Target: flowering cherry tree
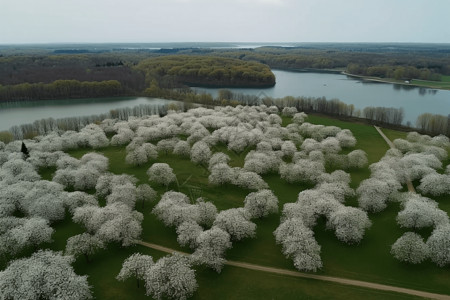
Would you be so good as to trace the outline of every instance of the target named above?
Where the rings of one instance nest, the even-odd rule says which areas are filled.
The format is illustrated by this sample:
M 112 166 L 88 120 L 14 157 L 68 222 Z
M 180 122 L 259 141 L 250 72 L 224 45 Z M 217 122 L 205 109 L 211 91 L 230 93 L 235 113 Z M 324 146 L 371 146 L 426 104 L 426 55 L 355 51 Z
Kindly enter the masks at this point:
M 80 276 L 75 273 L 71 265 L 74 260 L 73 256 L 62 256 L 60 252 L 55 252 L 48 250 L 40 250 L 33 254 L 28 258 L 23 258 L 12 261 L 6 269 L 0 272 L 0 298 L 5 299 L 70 299 L 76 300 L 81 299 L 92 299 L 90 287 L 87 280 L 87 276 Z

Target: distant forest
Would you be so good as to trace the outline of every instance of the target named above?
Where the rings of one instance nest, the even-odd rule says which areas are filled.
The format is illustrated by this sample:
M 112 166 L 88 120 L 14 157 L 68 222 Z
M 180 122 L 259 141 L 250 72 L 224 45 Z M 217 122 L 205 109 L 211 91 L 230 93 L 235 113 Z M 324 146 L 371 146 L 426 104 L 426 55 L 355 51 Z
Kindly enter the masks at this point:
M 23 100 L 97 97 L 151 95 L 153 89 L 162 90 L 192 86 L 241 87 L 260 87 L 271 86 L 276 82 L 270 68 L 301 71 L 322 70 L 346 71 L 351 74 L 405 80 L 418 79 L 440 81 L 442 75 L 450 75 L 450 49 L 449 45 L 405 44 L 304 44 L 293 47 L 270 46 L 251 49 L 223 48 L 202 48 L 187 44 L 188 47 L 152 49 L 136 45 L 98 45 L 0 46 L 0 101 L 19 101 Z

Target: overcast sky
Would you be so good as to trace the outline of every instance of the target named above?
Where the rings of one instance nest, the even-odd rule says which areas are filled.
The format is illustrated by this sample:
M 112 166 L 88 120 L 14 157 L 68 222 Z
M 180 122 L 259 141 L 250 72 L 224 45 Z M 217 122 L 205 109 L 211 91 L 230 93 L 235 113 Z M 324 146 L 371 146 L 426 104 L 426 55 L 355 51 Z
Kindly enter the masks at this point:
M 0 0 L 0 43 L 99 42 L 237 42 L 425 42 L 450 43 L 450 0 L 10 0 L 9 0 Z

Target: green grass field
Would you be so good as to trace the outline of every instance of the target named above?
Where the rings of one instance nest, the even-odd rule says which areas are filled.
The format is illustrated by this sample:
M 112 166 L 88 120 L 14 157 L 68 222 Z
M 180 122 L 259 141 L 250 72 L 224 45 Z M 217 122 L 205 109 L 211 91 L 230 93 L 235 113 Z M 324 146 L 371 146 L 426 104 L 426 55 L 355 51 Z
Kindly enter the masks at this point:
M 316 239 L 322 247 L 322 259 L 324 266 L 317 274 L 335 276 L 368 281 L 438 293 L 450 294 L 450 269 L 440 268 L 429 262 L 414 266 L 401 263 L 395 260 L 390 253 L 390 247 L 404 231 L 396 223 L 395 218 L 399 210 L 399 204 L 390 204 L 387 210 L 380 213 L 370 215 L 373 224 L 359 245 L 349 246 L 338 241 L 333 232 L 326 230 L 324 219 L 315 228 Z M 193 299 L 301 299 L 305 298 L 324 299 L 352 299 L 356 298 L 379 299 L 408 299 L 412 297 L 403 295 L 297 278 L 241 269 L 236 267 L 225 266 L 221 275 L 206 269 L 197 269 L 197 276 L 199 287 Z M 134 252 L 139 252 L 151 255 L 156 259 L 165 254 L 142 246 L 123 248 L 116 245 L 110 245 L 107 250 L 103 250 L 94 256 L 88 265 L 82 256 L 75 262 L 75 269 L 78 274 L 87 274 L 93 288 L 94 296 L 98 299 L 146 299 L 144 287 L 137 288 L 135 279 L 119 282 L 115 279 L 125 258 Z M 192 164 L 189 159 L 185 159 L 169 154 L 160 154 L 156 162 L 166 162 L 174 169 L 180 188 L 175 185 L 170 187 L 195 198 L 201 196 L 213 202 L 219 210 L 243 206 L 243 200 L 250 191 L 231 186 L 215 187 L 208 184 L 208 172 L 202 167 Z M 273 232 L 279 224 L 280 213 L 257 221 L 257 238 L 233 243 L 233 248 L 227 252 L 226 259 L 295 270 L 291 261 L 285 258 L 281 252 L 281 246 L 275 243 Z M 316 124 L 332 125 L 351 130 L 359 143 L 356 147 L 367 152 L 370 163 L 378 161 L 389 147 L 372 126 L 346 122 L 319 116 L 310 116 L 306 121 Z M 144 215 L 142 240 L 187 252 L 190 249 L 180 247 L 177 243 L 175 229 L 166 227 L 150 213 L 154 203 L 143 208 L 138 202 L 137 207 Z M 136 176 L 140 183 L 148 183 L 146 172 L 154 161 L 139 167 L 132 167 L 125 164 L 125 147 L 108 147 L 99 151 L 110 159 L 110 172 L 118 174 L 126 173 Z M 278 198 L 280 211 L 284 203 L 295 202 L 299 192 L 311 186 L 286 183 L 275 174 L 263 177 Z M 83 232 L 83 228 L 67 218 L 55 226 L 54 242 L 47 246 L 56 250 L 64 250 L 67 238 Z M 226 152 L 231 158 L 230 166 L 242 166 L 245 154 L 238 155 L 227 150 L 224 145 L 219 145 L 213 150 Z M 352 187 L 356 188 L 362 180 L 371 176 L 368 168 L 352 172 Z M 450 197 L 443 197 L 437 201 L 446 203 L 440 207 L 450 213 Z M 389 130 L 383 130 L 391 139 L 403 137 L 404 133 Z M 69 153 L 78 158 L 90 150 L 77 150 Z M 51 178 L 51 173 L 55 170 L 42 170 L 41 174 L 47 179 Z M 167 189 L 151 184 L 161 196 Z M 347 205 L 356 205 L 356 199 L 348 199 Z M 283 124 L 287 124 L 289 120 L 285 118 Z
M 441 81 L 433 81 L 417 80 L 413 79 L 411 82 L 411 84 L 419 86 L 429 87 L 446 89 L 450 89 L 450 76 L 446 75 L 442 75 L 441 77 Z

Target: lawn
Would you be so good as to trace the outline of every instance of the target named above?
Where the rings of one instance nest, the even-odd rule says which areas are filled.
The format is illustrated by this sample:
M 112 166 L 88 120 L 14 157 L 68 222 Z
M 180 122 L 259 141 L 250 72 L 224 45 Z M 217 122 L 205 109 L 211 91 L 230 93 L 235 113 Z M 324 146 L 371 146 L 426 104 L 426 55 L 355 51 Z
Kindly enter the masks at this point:
M 333 232 L 326 230 L 325 221 L 321 220 L 315 229 L 316 239 L 322 247 L 322 259 L 324 266 L 317 274 L 335 276 L 381 283 L 439 293 L 450 294 L 450 269 L 440 268 L 429 262 L 416 266 L 406 265 L 395 260 L 390 253 L 390 247 L 404 231 L 396 223 L 395 218 L 400 208 L 398 204 L 392 203 L 384 212 L 369 215 L 373 224 L 359 245 L 349 246 L 338 241 Z M 325 298 L 344 299 L 353 298 L 386 299 L 411 298 L 407 296 L 316 281 L 276 275 L 226 266 L 220 274 L 204 269 L 197 269 L 199 288 L 193 299 L 266 299 L 270 298 L 277 299 Z M 177 175 L 178 185 L 173 184 L 170 188 L 183 192 L 192 198 L 203 197 L 214 203 L 220 210 L 243 206 L 243 200 L 250 191 L 231 186 L 214 187 L 208 184 L 208 171 L 203 167 L 194 165 L 188 158 L 183 158 L 170 154 L 160 154 L 157 160 L 140 167 L 133 167 L 125 164 L 125 147 L 108 147 L 98 151 L 109 158 L 111 172 L 118 174 L 127 173 L 135 176 L 142 183 L 148 183 L 147 169 L 155 162 L 164 162 L 169 164 Z M 94 296 L 98 299 L 140 299 L 145 297 L 145 288 L 136 289 L 136 280 L 118 282 L 114 277 L 118 274 L 122 261 L 134 252 L 138 251 L 159 258 L 163 253 L 140 246 L 124 248 L 111 244 L 107 249 L 97 254 L 89 265 L 81 256 L 74 265 L 78 274 L 85 274 L 89 276 L 89 281 L 94 287 Z M 281 246 L 276 244 L 272 233 L 280 223 L 280 213 L 257 221 L 257 238 L 233 243 L 233 248 L 227 252 L 226 259 L 294 270 L 292 261 L 285 258 L 281 252 Z M 378 161 L 389 147 L 372 126 L 341 121 L 326 117 L 310 116 L 307 121 L 315 124 L 332 125 L 351 130 L 358 141 L 356 148 L 366 151 L 370 163 Z M 138 202 L 137 207 L 144 215 L 142 240 L 187 252 L 191 250 L 178 246 L 175 229 L 166 227 L 150 212 L 155 203 L 143 207 Z M 280 211 L 284 203 L 295 202 L 299 192 L 312 186 L 287 183 L 276 174 L 270 174 L 263 177 L 278 198 Z M 54 243 L 48 246 L 56 250 L 62 250 L 68 237 L 81 233 L 84 229 L 67 218 L 55 226 Z M 245 153 L 240 155 L 227 150 L 224 145 L 219 145 L 213 150 L 226 152 L 231 157 L 231 166 L 242 166 Z M 370 176 L 369 169 L 352 171 L 352 187 L 356 188 L 362 180 Z M 388 130 L 383 130 L 390 139 L 404 137 L 404 133 Z M 78 158 L 90 150 L 76 150 L 69 153 Z M 41 170 L 41 174 L 48 180 L 54 170 Z M 151 184 L 161 196 L 167 188 Z M 449 213 L 449 198 L 436 200 L 447 203 L 444 206 Z M 347 205 L 356 205 L 356 199 L 348 199 Z M 282 124 L 287 125 L 289 121 L 285 118 Z
M 427 87 L 436 88 L 450 89 L 450 76 L 442 75 L 441 77 L 441 81 L 435 81 L 419 80 L 413 79 L 410 84 Z

